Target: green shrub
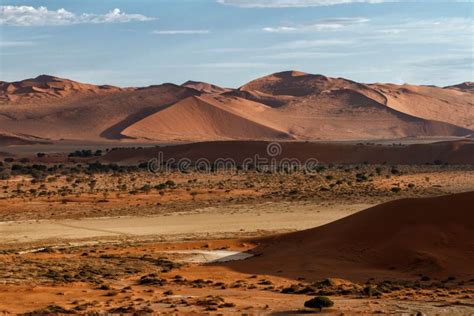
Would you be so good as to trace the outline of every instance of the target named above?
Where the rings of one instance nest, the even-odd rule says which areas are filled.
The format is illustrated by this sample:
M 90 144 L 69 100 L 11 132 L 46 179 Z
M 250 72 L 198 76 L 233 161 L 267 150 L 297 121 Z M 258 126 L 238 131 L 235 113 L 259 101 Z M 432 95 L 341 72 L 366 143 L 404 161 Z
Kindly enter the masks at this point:
M 397 167 L 392 167 L 391 170 L 391 174 L 395 175 L 399 175 L 401 172 L 399 171 Z
M 321 311 L 323 307 L 324 308 L 332 307 L 334 304 L 334 302 L 332 300 L 325 296 L 318 296 L 309 300 L 304 303 L 304 306 L 310 308 L 317 308 Z
M 173 180 L 169 180 L 164 183 L 169 187 L 173 187 L 177 185 L 176 184 Z
M 399 187 L 393 187 L 392 186 L 391 191 L 395 193 L 399 193 L 401 190 L 401 188 Z
M 168 186 L 164 183 L 161 183 L 155 186 L 155 189 L 160 190 L 166 189 L 167 187 Z

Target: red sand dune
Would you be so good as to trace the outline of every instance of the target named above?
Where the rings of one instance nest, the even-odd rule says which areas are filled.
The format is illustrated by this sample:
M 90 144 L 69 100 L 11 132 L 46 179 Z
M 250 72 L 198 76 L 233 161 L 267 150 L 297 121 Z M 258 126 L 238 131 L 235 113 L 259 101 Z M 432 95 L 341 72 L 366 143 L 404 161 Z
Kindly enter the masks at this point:
M 194 89 L 201 92 L 206 93 L 218 94 L 226 92 L 231 91 L 231 89 L 224 88 L 211 84 L 203 82 L 189 80 L 182 84 L 181 86 Z
M 48 141 L 36 137 L 32 137 L 27 135 L 21 135 L 4 132 L 0 132 L 0 145 L 4 146 L 19 145 L 45 144 L 49 142 Z
M 388 102 L 386 96 L 373 86 L 358 83 L 340 78 L 331 78 L 319 75 L 314 75 L 297 72 L 282 72 L 257 79 L 241 87 L 236 91 L 226 93 L 269 105 L 279 109 L 283 120 L 275 119 L 295 137 L 299 139 L 360 139 L 391 138 L 412 136 L 445 135 L 468 135 L 472 133 L 471 129 L 466 127 L 474 114 L 469 94 L 446 90 L 433 87 L 433 91 L 443 91 L 442 97 L 456 95 L 450 99 L 438 101 L 444 103 L 444 116 L 452 110 L 454 114 L 448 122 L 440 115 L 434 115 L 440 112 L 435 96 L 421 104 L 418 99 L 405 98 L 401 106 L 397 107 Z M 408 112 L 412 105 L 416 104 L 417 111 Z M 447 101 L 453 101 L 454 105 L 450 106 Z M 395 90 L 400 86 L 392 85 Z M 464 110 L 464 115 L 457 115 Z M 464 125 L 457 126 L 457 122 Z
M 100 86 L 81 83 L 66 79 L 45 75 L 40 75 L 38 77 L 15 82 L 6 82 L 0 81 L 0 105 L 5 104 L 39 104 L 45 102 L 51 102 L 51 100 L 74 96 L 87 94 L 91 95 L 105 93 L 115 92 L 125 90 L 115 87 L 106 85 Z
M 247 158 L 252 158 L 256 155 L 267 158 L 275 158 L 278 162 L 281 158 L 295 158 L 303 162 L 309 159 L 316 159 L 321 163 L 335 163 L 348 164 L 352 163 L 395 164 L 415 164 L 438 163 L 461 164 L 474 164 L 474 142 L 469 140 L 464 141 L 442 142 L 427 144 L 417 144 L 400 146 L 368 144 L 334 143 L 308 142 L 280 142 L 282 154 L 275 157 L 267 156 L 267 147 L 270 142 L 260 141 L 229 141 L 203 142 L 160 147 L 154 147 L 138 149 L 117 149 L 111 151 L 101 158 L 102 162 L 117 163 L 133 163 L 144 162 L 157 157 L 159 152 L 163 153 L 164 159 L 176 159 L 187 158 L 195 161 L 200 158 L 205 158 L 212 162 L 219 158 L 230 158 L 240 163 Z
M 396 137 L 410 136 L 427 134 L 445 135 L 454 133 L 469 134 L 474 127 L 474 104 L 471 93 L 435 87 L 386 84 L 376 84 L 370 85 L 358 83 L 342 78 L 330 78 L 325 76 L 308 74 L 300 72 L 289 71 L 274 74 L 254 80 L 241 87 L 234 94 L 249 98 L 253 101 L 277 105 L 286 109 L 286 113 L 290 115 L 312 117 L 321 125 L 334 123 L 332 127 L 328 126 L 320 131 L 322 138 L 330 139 L 331 135 L 324 136 L 328 128 L 337 129 L 333 134 L 348 134 L 344 136 L 349 139 L 351 130 L 356 135 L 361 133 L 358 129 L 365 119 L 371 121 L 370 127 L 374 130 L 364 130 L 367 135 L 363 137 L 378 135 L 383 138 L 390 133 Z M 465 129 L 461 130 L 437 122 L 449 123 Z M 378 126 L 379 120 L 384 122 Z M 269 101 L 268 96 L 274 96 Z
M 259 256 L 243 261 L 226 264 L 236 270 L 253 274 L 271 274 L 293 278 L 302 276 L 312 280 L 330 277 L 339 277 L 365 281 L 369 277 L 390 278 L 417 277 L 421 274 L 433 277 L 442 277 L 455 276 L 459 278 L 472 278 L 474 273 L 474 210 L 474 192 L 430 198 L 405 199 L 393 201 L 376 206 L 323 226 L 303 231 L 256 240 L 260 245 L 254 250 Z
M 98 86 L 45 75 L 17 82 L 0 82 L 0 125 L 2 129 L 14 134 L 26 134 L 50 140 L 62 139 L 92 141 L 133 139 L 141 141 L 272 139 L 324 140 L 390 139 L 408 137 L 439 137 L 466 136 L 474 134 L 474 106 L 469 83 L 445 88 L 403 85 L 379 84 L 367 85 L 340 78 L 332 78 L 292 71 L 273 74 L 254 80 L 236 90 L 227 89 L 201 82 L 189 81 L 181 86 L 166 84 L 144 88 L 120 88 L 109 86 Z M 184 100 L 192 95 L 197 98 Z
M 371 85 L 371 87 L 380 92 L 386 97 L 386 105 L 395 110 L 414 116 L 431 120 L 442 121 L 473 130 L 474 128 L 474 97 L 472 93 L 468 93 L 467 90 L 460 89 L 456 90 L 450 89 L 441 89 L 436 87 L 405 85 L 381 84 Z
M 116 140 L 124 137 L 120 133 L 123 129 L 140 120 L 182 99 L 200 93 L 195 90 L 170 84 L 165 84 L 157 86 L 151 86 L 146 88 L 119 90 L 113 92 L 103 93 L 78 92 L 69 96 L 48 98 L 47 102 L 36 103 L 35 99 L 18 99 L 23 102 L 32 102 L 31 104 L 15 103 L 10 103 L 6 105 L 0 105 L 0 126 L 3 130 L 18 134 L 23 133 L 51 140 L 68 139 L 76 140 L 95 141 L 107 139 Z
M 134 138 L 161 140 L 197 140 L 220 139 L 289 139 L 293 138 L 286 132 L 278 129 L 278 125 L 273 124 L 265 119 L 266 110 L 272 111 L 264 105 L 241 99 L 233 99 L 222 97 L 200 97 L 194 96 L 183 100 L 165 109 L 147 117 L 122 131 L 122 135 Z
M 465 92 L 474 93 L 474 82 L 466 82 L 459 84 L 445 87 L 445 89 L 453 89 Z

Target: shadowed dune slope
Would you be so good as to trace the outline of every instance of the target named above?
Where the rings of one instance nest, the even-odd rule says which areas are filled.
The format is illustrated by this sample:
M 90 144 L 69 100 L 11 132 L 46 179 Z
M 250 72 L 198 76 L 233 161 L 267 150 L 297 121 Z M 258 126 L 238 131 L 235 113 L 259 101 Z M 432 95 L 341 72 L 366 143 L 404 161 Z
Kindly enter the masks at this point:
M 163 153 L 165 159 L 173 158 L 177 159 L 186 158 L 195 161 L 200 158 L 206 158 L 212 162 L 219 158 L 233 158 L 237 163 L 241 163 L 247 158 L 252 158 L 256 155 L 266 158 L 275 158 L 277 161 L 283 158 L 296 158 L 303 163 L 309 159 L 316 159 L 321 163 L 345 163 L 404 164 L 447 163 L 452 164 L 474 164 L 474 142 L 467 140 L 462 141 L 442 142 L 427 144 L 417 144 L 402 146 L 378 145 L 366 145 L 335 143 L 298 142 L 280 142 L 282 153 L 275 157 L 267 156 L 267 147 L 270 142 L 260 141 L 225 141 L 205 142 L 159 147 L 136 149 L 117 149 L 111 151 L 101 158 L 102 162 L 125 163 L 135 163 L 147 161 L 158 156 L 159 151 Z
M 473 93 L 474 93 L 474 82 L 463 82 L 463 83 L 455 85 L 445 87 L 445 89 L 453 89 L 466 92 Z
M 376 206 L 323 226 L 303 231 L 276 236 L 258 240 L 259 246 L 254 250 L 259 256 L 247 260 L 226 264 L 232 269 L 253 274 L 272 274 L 294 278 L 302 276 L 312 280 L 329 277 L 340 277 L 365 281 L 367 276 L 380 277 L 417 277 L 421 274 L 438 277 L 454 276 L 468 278 L 474 276 L 474 208 L 474 192 L 430 198 L 405 199 L 393 201 Z
M 30 104 L 9 104 L 0 106 L 0 127 L 4 130 L 12 133 L 33 135 L 42 138 L 55 140 L 62 139 L 84 140 L 119 139 L 124 137 L 119 133 L 126 127 L 180 100 L 200 93 L 196 90 L 169 84 L 164 84 L 157 86 L 128 90 L 122 90 L 108 93 L 98 94 L 81 93 L 71 96 L 51 99 L 47 102 Z
M 135 138 L 145 138 L 161 140 L 189 140 L 244 139 L 292 139 L 287 133 L 270 125 L 266 125 L 264 119 L 257 116 L 265 111 L 266 107 L 260 104 L 250 104 L 252 101 L 223 99 L 208 97 L 190 97 L 136 123 L 122 131 L 122 135 Z
M 36 137 L 32 137 L 28 135 L 19 135 L 0 131 L 0 145 L 4 146 L 19 145 L 45 144 L 48 143 L 46 140 L 37 138 Z
M 386 105 L 393 109 L 413 116 L 431 120 L 442 121 L 462 127 L 474 130 L 474 95 L 466 89 L 473 86 L 469 86 L 465 83 L 454 87 L 461 87 L 454 89 L 445 89 L 436 87 L 405 85 L 381 84 L 369 85 L 386 97 Z
M 471 93 L 434 87 L 382 84 L 367 85 L 340 78 L 335 78 L 292 71 L 273 74 L 257 79 L 246 84 L 235 91 L 226 93 L 269 105 L 278 108 L 290 118 L 298 118 L 305 117 L 290 127 L 290 131 L 300 139 L 309 138 L 336 139 L 376 138 L 437 135 L 445 135 L 462 136 L 471 134 L 474 127 L 474 106 Z
M 227 92 L 231 90 L 232 89 L 223 88 L 209 83 L 189 80 L 182 84 L 181 86 L 194 89 L 201 92 L 206 93 L 215 93 L 217 94 Z

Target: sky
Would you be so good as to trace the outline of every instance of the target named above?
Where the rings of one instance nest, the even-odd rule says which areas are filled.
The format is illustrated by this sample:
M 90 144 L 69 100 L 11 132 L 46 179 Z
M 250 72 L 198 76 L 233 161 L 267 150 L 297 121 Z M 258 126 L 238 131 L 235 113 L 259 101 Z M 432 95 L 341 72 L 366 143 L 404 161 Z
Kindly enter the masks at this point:
M 46 74 L 89 83 L 123 86 L 145 86 L 167 82 L 180 84 L 188 80 L 204 81 L 227 87 L 238 87 L 253 79 L 279 71 L 294 70 L 369 83 L 380 82 L 423 84 L 444 86 L 474 80 L 474 0 L 439 1 L 435 0 L 153 0 L 40 0 L 28 1 L 0 0 L 0 81 L 15 81 Z

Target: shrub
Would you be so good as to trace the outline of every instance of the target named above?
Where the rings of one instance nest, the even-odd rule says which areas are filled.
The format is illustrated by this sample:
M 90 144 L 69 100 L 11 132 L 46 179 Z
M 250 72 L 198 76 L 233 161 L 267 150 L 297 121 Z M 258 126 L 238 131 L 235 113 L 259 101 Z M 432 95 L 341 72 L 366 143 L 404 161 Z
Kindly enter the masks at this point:
M 400 172 L 397 167 L 392 167 L 391 170 L 391 174 L 395 175 L 399 175 L 400 173 Z
M 318 296 L 309 300 L 304 303 L 304 306 L 310 308 L 317 308 L 321 311 L 323 307 L 324 308 L 332 307 L 334 304 L 334 302 L 332 300 L 325 296 Z
M 142 186 L 141 191 L 148 193 L 151 189 L 151 186 L 148 184 L 146 184 Z
M 164 183 L 169 187 L 173 187 L 177 185 L 176 184 L 173 180 L 169 180 Z
M 372 296 L 378 297 L 382 296 L 381 295 L 380 291 L 379 291 L 375 288 L 369 285 L 370 286 L 366 286 L 363 290 L 363 294 L 369 297 L 374 297 Z
M 368 180 L 368 176 L 364 173 L 357 173 L 356 176 L 356 181 L 359 182 L 367 181 Z
M 156 184 L 155 189 L 160 190 L 166 189 L 167 185 L 165 183 L 161 183 L 157 185 Z
M 399 193 L 401 190 L 401 188 L 399 187 L 393 187 L 392 186 L 391 191 L 395 193 Z

